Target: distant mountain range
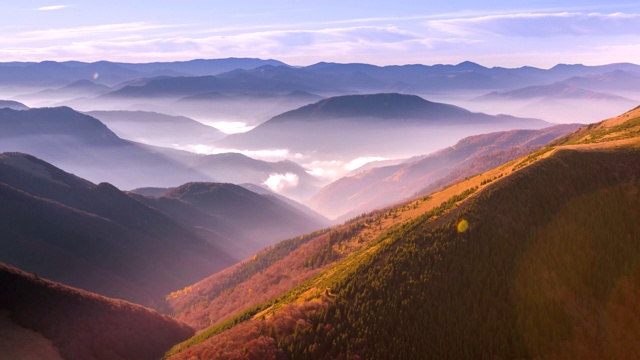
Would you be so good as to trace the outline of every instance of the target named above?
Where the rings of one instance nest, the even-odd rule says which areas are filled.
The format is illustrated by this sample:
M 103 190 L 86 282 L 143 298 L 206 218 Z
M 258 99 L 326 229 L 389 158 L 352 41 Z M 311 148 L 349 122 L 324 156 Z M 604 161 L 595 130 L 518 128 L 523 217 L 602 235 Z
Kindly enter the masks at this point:
M 26 101 L 29 106 L 70 106 L 81 111 L 104 110 L 141 110 L 188 116 L 203 122 L 217 122 L 228 121 L 241 122 L 254 126 L 280 113 L 317 101 L 321 98 L 350 94 L 366 94 L 395 92 L 420 95 L 483 112 L 494 113 L 495 105 L 486 106 L 466 100 L 494 91 L 500 93 L 535 86 L 544 86 L 567 81 L 566 85 L 595 92 L 636 99 L 640 90 L 633 79 L 640 76 L 640 66 L 626 63 L 592 66 L 560 64 L 549 69 L 528 67 L 512 68 L 486 67 L 468 61 L 455 65 L 425 65 L 379 66 L 364 64 L 319 63 L 302 67 L 295 67 L 273 60 L 231 58 L 143 64 L 134 64 L 103 62 L 92 63 L 70 62 L 14 63 L 0 63 L 0 81 L 4 88 L 16 93 L 15 99 Z M 528 109 L 531 113 L 519 111 L 521 107 L 506 106 L 502 112 L 516 116 L 537 117 L 556 122 L 571 122 L 564 113 L 557 117 L 534 107 Z M 584 111 L 586 121 L 595 121 L 602 116 L 612 116 L 624 106 L 611 101 L 609 105 L 614 107 L 610 111 L 589 109 Z M 570 106 L 588 105 L 589 99 L 575 98 Z M 562 106 L 541 102 L 537 107 L 551 106 L 556 112 Z M 87 88 L 83 94 L 76 93 L 81 85 Z
M 14 97 L 15 100 L 27 102 L 31 103 L 35 107 L 50 106 L 65 100 L 77 98 L 91 98 L 108 92 L 113 90 L 109 87 L 101 84 L 97 84 L 91 80 L 85 79 L 81 79 L 61 87 L 53 89 L 46 89 L 34 93 L 21 95 Z
M 63 86 L 76 81 L 94 79 L 105 85 L 112 86 L 127 81 L 145 77 L 162 76 L 192 76 L 213 75 L 238 69 L 250 69 L 265 65 L 273 65 L 280 66 L 285 64 L 275 60 L 266 60 L 246 58 L 203 59 L 179 62 L 161 62 L 141 64 L 134 64 L 103 61 L 89 63 L 74 61 L 61 62 L 47 61 L 38 63 L 24 62 L 0 63 L 0 82 L 4 85 L 37 86 Z
M 432 151 L 446 146 L 465 136 L 491 131 L 521 128 L 541 128 L 549 124 L 541 120 L 511 117 L 503 115 L 495 116 L 472 112 L 452 105 L 431 102 L 414 95 L 387 93 L 388 94 L 353 95 L 333 97 L 278 115 L 246 133 L 230 135 L 216 143 L 220 146 L 239 149 L 285 149 L 305 153 L 313 152 L 325 157 L 342 158 L 347 154 L 353 158 L 360 156 L 379 156 L 393 158 L 399 158 Z
M 597 101 L 600 100 L 615 100 L 633 102 L 630 100 L 619 96 L 591 91 L 568 85 L 564 83 L 555 83 L 550 85 L 546 85 L 532 86 L 520 89 L 501 92 L 493 92 L 477 98 L 477 101 L 499 100 L 502 99 L 517 100 L 540 99 L 545 98 L 557 100 L 572 99 L 580 99 Z
M 291 67 L 279 61 L 247 58 L 228 58 L 224 59 L 201 59 L 181 62 L 125 63 L 102 61 L 91 63 L 72 61 L 62 62 L 46 61 L 38 63 L 24 62 L 0 63 L 0 79 L 3 84 L 63 86 L 79 80 L 95 80 L 108 86 L 145 77 L 162 76 L 203 76 L 224 74 L 221 78 L 231 79 L 250 78 L 260 78 L 299 84 L 307 83 L 307 87 L 313 87 L 336 90 L 367 91 L 389 91 L 396 87 L 406 87 L 408 91 L 424 89 L 461 88 L 513 88 L 564 80 L 571 77 L 592 75 L 620 70 L 639 73 L 640 69 L 638 65 L 622 63 L 598 66 L 570 65 L 560 64 L 547 70 L 532 67 L 510 68 L 493 67 L 489 68 L 468 61 L 455 65 L 427 65 L 379 66 L 355 63 L 347 64 L 322 62 L 304 67 Z
M 615 70 L 610 72 L 581 76 L 576 76 L 560 81 L 542 85 L 536 85 L 506 90 L 494 91 L 473 99 L 469 106 L 482 111 L 499 108 L 508 113 L 521 116 L 525 114 L 559 122 L 577 121 L 582 122 L 591 122 L 623 111 L 634 106 L 640 98 L 640 86 L 637 81 L 640 77 L 640 73 L 620 70 Z

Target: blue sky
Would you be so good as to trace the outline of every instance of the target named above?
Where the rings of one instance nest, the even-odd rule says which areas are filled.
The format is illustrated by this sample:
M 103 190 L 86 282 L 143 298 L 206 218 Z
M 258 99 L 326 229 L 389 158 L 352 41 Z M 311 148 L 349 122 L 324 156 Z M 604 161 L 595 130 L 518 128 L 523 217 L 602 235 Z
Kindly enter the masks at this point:
M 380 65 L 419 63 L 427 64 L 454 63 L 469 60 L 488 66 L 516 67 L 526 65 L 548 67 L 561 63 L 603 64 L 617 62 L 640 62 L 640 3 L 636 1 L 463 1 L 356 1 L 350 0 L 300 1 L 289 0 L 205 1 L 201 0 L 157 1 L 116 0 L 108 1 L 35 1 L 28 0 L 0 5 L 0 61 L 80 60 L 85 61 L 103 60 L 137 62 L 185 60 L 198 58 L 251 57 L 278 59 L 293 65 L 308 65 L 319 61 L 375 63 Z

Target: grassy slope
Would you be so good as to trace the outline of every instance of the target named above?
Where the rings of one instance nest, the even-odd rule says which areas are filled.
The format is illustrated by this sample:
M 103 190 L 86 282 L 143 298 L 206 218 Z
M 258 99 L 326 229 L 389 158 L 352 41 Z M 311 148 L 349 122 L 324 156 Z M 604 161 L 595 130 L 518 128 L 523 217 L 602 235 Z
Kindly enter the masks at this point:
M 589 134 L 582 130 L 538 152 L 457 184 L 418 202 L 384 213 L 400 225 L 377 228 L 376 235 L 353 254 L 275 301 L 263 304 L 244 314 L 244 319 L 259 313 L 258 319 L 243 323 L 206 341 L 207 335 L 192 339 L 191 344 L 201 343 L 176 356 L 196 355 L 206 359 L 215 349 L 220 356 L 226 341 L 236 341 L 248 355 L 259 349 L 262 353 L 296 357 L 348 354 L 378 358 L 423 357 L 425 352 L 437 357 L 486 357 L 492 355 L 514 357 L 599 355 L 626 357 L 624 351 L 634 351 L 635 342 L 621 348 L 616 342 L 631 340 L 637 328 L 625 318 L 638 313 L 636 280 L 640 272 L 635 265 L 640 235 L 632 225 L 638 218 L 638 170 L 640 166 L 636 123 L 640 110 L 635 110 L 586 130 L 599 132 Z M 420 216 L 441 202 L 476 186 L 489 187 L 457 209 L 434 221 L 431 216 Z M 320 304 L 305 312 L 298 311 L 299 306 L 282 304 L 311 299 Z M 464 233 L 455 232 L 455 226 L 460 217 L 469 218 L 470 228 Z M 297 320 L 300 326 L 282 327 L 282 317 Z M 218 328 L 209 330 L 209 336 L 222 331 Z M 587 136 L 601 141 L 582 141 Z

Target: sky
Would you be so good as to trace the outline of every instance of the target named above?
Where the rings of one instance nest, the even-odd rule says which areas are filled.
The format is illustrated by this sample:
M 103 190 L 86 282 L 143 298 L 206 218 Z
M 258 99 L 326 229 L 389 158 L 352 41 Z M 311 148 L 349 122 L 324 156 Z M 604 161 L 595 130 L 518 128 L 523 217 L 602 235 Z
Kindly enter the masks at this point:
M 640 63 L 640 1 L 569 0 L 541 1 L 483 1 L 329 0 L 249 0 L 229 1 L 207 0 L 156 1 L 117 0 L 103 1 L 45 0 L 4 1 L 0 8 L 0 62 L 57 60 L 146 62 L 188 60 L 198 58 L 252 57 L 281 60 L 291 65 L 308 65 L 321 61 L 349 63 L 362 62 L 380 65 L 403 64 L 455 64 L 469 60 L 488 66 L 520 67 L 526 65 L 547 68 L 559 63 L 579 63 L 594 65 L 621 62 Z

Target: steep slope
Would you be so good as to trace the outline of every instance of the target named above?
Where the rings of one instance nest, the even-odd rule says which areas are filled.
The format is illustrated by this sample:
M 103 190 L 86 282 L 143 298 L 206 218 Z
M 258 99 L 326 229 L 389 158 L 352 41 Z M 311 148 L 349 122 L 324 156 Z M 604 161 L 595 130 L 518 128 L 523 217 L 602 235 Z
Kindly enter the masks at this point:
M 314 211 L 305 205 L 303 204 L 273 191 L 264 185 L 259 185 L 248 183 L 238 184 L 248 190 L 258 194 L 277 198 L 287 204 L 300 211 L 311 218 L 316 220 L 319 223 L 325 224 L 329 224 L 329 220 L 325 217 Z
M 465 136 L 490 131 L 520 128 L 541 128 L 548 124 L 543 121 L 531 119 L 517 118 L 503 115 L 495 116 L 471 112 L 452 105 L 430 102 L 417 96 L 392 93 L 387 94 L 355 95 L 332 97 L 277 116 L 246 133 L 231 135 L 216 143 L 220 146 L 239 149 L 287 149 L 294 152 L 321 154 L 331 159 L 348 157 L 371 156 L 399 158 L 432 151 L 447 146 Z
M 57 281 L 105 295 L 148 304 L 163 294 L 183 287 L 234 263 L 240 259 L 226 239 L 209 234 L 205 236 L 128 196 L 106 182 L 96 185 L 58 169 L 47 163 L 31 156 L 17 153 L 0 154 L 0 240 L 3 250 L 0 254 L 0 260 Z
M 5 108 L 0 110 L 0 151 L 16 151 L 31 154 L 90 180 L 98 182 L 106 181 L 122 188 L 134 188 L 144 186 L 175 186 L 188 181 L 211 179 L 190 169 L 183 163 L 185 158 L 194 159 L 195 155 L 187 153 L 180 154 L 160 148 L 152 148 L 121 139 L 97 119 L 80 113 L 66 107 L 58 108 L 38 108 L 20 111 Z
M 224 133 L 211 126 L 205 125 L 192 119 L 182 116 L 173 116 L 154 112 L 134 111 L 92 111 L 85 114 L 97 118 L 122 138 L 153 145 L 167 147 L 185 147 L 211 143 L 224 137 Z
M 467 166 L 477 159 L 484 158 L 495 158 L 498 153 L 508 152 L 509 156 L 501 156 L 499 164 L 487 160 L 484 167 L 474 167 L 475 172 L 465 174 L 469 176 L 485 171 L 526 154 L 559 137 L 578 129 L 579 125 L 560 125 L 539 130 L 517 130 L 478 135 L 463 139 L 453 146 L 423 157 L 418 160 L 405 162 L 401 164 L 371 169 L 353 176 L 342 178 L 326 186 L 306 203 L 316 211 L 333 218 L 363 213 L 387 205 L 400 201 L 415 194 L 419 190 L 459 169 Z
M 156 359 L 173 344 L 187 338 L 193 334 L 193 330 L 187 326 L 152 310 L 120 300 L 111 299 L 39 278 L 36 274 L 29 274 L 10 266 L 0 263 L 0 282 L 5 290 L 0 293 L 0 328 L 12 331 L 0 340 L 0 351 L 6 359 L 42 358 L 55 359 Z
M 172 350 L 173 358 L 321 358 L 325 357 L 398 358 L 634 358 L 640 349 L 634 339 L 639 327 L 631 320 L 640 314 L 638 280 L 640 273 L 640 232 L 634 223 L 640 216 L 640 137 L 639 130 L 640 108 L 619 117 L 584 128 L 536 152 L 427 196 L 387 211 L 367 215 L 351 223 L 352 232 L 328 242 L 329 250 L 338 254 L 318 275 L 296 287 L 290 287 L 262 302 L 245 301 L 244 309 Z M 210 288 L 225 293 L 251 289 L 272 280 L 266 275 L 286 258 L 313 259 L 308 246 L 323 234 L 301 239 L 289 254 L 270 263 L 268 255 L 276 255 L 274 249 L 194 286 L 189 293 L 176 295 L 175 305 L 191 310 L 177 300 L 198 300 Z M 213 303 L 226 296 L 222 294 L 207 301 Z M 277 246 L 294 245 L 293 239 Z M 350 247 L 365 242 L 354 251 Z
M 488 357 L 521 358 L 619 357 L 626 358 L 639 350 L 632 345 L 622 346 L 638 330 L 625 319 L 638 313 L 637 262 L 640 257 L 639 232 L 631 223 L 639 217 L 638 176 L 640 154 L 636 151 L 596 152 L 562 151 L 481 193 L 460 210 L 431 225 L 425 219 L 415 222 L 392 235 L 390 241 L 363 266 L 330 288 L 335 297 L 324 309 L 307 313 L 308 325 L 303 328 L 305 346 L 293 341 L 292 333 L 276 338 L 285 354 L 296 357 L 306 350 L 313 357 L 327 353 L 376 358 L 415 358 L 423 356 L 441 358 Z M 385 304 L 384 312 L 394 316 L 376 316 L 381 310 L 378 304 Z

